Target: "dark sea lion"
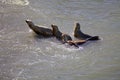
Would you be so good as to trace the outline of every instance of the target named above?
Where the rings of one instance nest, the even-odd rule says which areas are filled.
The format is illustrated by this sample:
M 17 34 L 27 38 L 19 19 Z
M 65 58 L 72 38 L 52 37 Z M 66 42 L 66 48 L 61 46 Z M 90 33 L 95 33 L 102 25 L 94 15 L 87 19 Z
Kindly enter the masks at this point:
M 75 37 L 80 39 L 83 40 L 92 40 L 90 41 L 95 40 L 99 40 L 100 39 L 99 36 L 91 36 L 82 32 L 80 28 L 80 24 L 78 23 L 76 23 L 74 31 L 74 35 Z
M 58 28 L 59 27 L 55 25 L 51 25 L 51 26 L 53 29 L 53 35 L 59 40 L 63 43 L 67 43 L 72 46 L 73 45 L 76 47 L 80 47 L 77 45 L 80 45 L 86 42 L 86 40 L 73 41 L 70 35 L 62 33 Z
M 53 32 L 52 29 L 50 29 L 46 27 L 41 27 L 36 25 L 30 20 L 25 20 L 28 25 L 36 34 L 41 35 L 45 37 L 52 37 L 53 36 Z
M 53 33 L 53 34 L 58 40 L 62 40 L 62 37 L 63 33 L 59 31 L 58 26 L 53 24 L 51 25 Z

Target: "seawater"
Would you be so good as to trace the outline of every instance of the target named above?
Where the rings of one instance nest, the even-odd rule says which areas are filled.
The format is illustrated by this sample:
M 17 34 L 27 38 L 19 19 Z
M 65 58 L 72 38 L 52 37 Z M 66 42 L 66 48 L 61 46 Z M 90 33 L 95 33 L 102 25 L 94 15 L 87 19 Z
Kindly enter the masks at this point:
M 0 80 L 120 80 L 120 42 L 120 36 L 119 38 L 120 32 L 120 0 L 1 0 L 0 3 Z M 83 45 L 82 44 L 78 50 L 75 47 L 60 43 L 56 38 L 47 38 L 49 39 L 37 37 L 34 32 L 31 31 L 25 22 L 25 19 L 30 19 L 36 24 L 42 25 L 51 28 L 49 25 L 54 24 L 58 25 L 60 30 L 65 33 L 71 35 L 74 40 L 73 33 L 74 25 L 76 22 L 80 22 L 82 31 L 88 34 L 93 35 L 97 35 L 102 39 L 98 41 L 88 42 Z

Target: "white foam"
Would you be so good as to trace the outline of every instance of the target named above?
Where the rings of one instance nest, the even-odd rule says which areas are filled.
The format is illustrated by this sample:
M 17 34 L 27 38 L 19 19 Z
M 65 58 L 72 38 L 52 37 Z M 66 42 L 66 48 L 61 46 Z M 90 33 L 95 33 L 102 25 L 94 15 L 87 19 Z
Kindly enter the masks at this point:
M 29 32 L 32 32 L 31 28 L 30 30 L 29 28 Z
M 85 49 L 83 47 L 79 46 L 79 48 L 80 50 Z
M 22 6 L 29 5 L 29 1 L 27 0 L 2 0 L 2 3 L 9 4 L 21 5 Z
M 82 48 L 84 47 L 79 46 L 79 48 L 74 47 L 76 46 L 71 46 L 67 44 L 60 44 L 58 45 L 57 43 L 51 42 L 52 46 L 56 46 L 56 48 L 62 49 L 64 51 L 72 52 L 80 50 L 84 49 Z

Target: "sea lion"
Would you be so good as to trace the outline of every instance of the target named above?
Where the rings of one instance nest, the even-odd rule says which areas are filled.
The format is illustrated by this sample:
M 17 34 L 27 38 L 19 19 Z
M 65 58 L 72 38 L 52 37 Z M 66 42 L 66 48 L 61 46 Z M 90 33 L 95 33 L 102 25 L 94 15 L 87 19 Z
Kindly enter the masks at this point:
M 63 33 L 59 31 L 58 26 L 53 24 L 51 25 L 53 33 L 53 34 L 58 40 L 62 40 L 62 37 Z
M 76 47 L 80 47 L 77 45 L 80 45 L 86 42 L 88 40 L 85 40 L 73 41 L 70 35 L 66 34 L 63 33 L 59 30 L 57 25 L 53 25 L 52 23 L 51 27 L 53 28 L 53 35 L 59 40 L 63 43 L 67 43 L 72 46 L 73 45 Z
M 53 30 L 53 34 L 56 38 L 64 43 L 65 43 L 69 40 L 72 40 L 72 38 L 67 34 L 62 33 L 58 28 L 58 26 L 53 24 L 51 26 Z
M 30 20 L 25 20 L 25 21 L 27 24 L 36 34 L 41 35 L 45 37 L 52 37 L 53 36 L 53 32 L 52 29 L 50 29 L 46 27 L 41 26 L 41 27 L 36 25 Z
M 99 40 L 100 39 L 99 36 L 91 36 L 82 32 L 80 28 L 80 24 L 78 23 L 76 23 L 74 31 L 74 37 L 78 38 L 82 40 L 91 40 L 91 41 L 95 40 Z

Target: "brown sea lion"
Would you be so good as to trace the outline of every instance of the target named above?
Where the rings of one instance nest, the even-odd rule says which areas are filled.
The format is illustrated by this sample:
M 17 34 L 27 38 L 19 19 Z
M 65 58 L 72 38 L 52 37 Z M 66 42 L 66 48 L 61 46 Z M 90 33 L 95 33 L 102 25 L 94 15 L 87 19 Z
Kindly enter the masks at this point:
M 100 40 L 99 36 L 91 36 L 82 32 L 80 28 L 80 24 L 78 23 L 76 23 L 74 31 L 74 35 L 75 37 L 80 39 L 83 40 L 92 40 L 90 41 L 95 40 Z
M 63 43 L 68 43 L 70 45 L 74 45 L 76 47 L 80 47 L 77 45 L 80 45 L 86 42 L 88 40 L 85 40 L 73 41 L 70 35 L 62 33 L 58 28 L 59 27 L 55 25 L 51 25 L 51 26 L 53 29 L 53 35 L 59 40 Z
M 67 34 L 62 33 L 58 28 L 58 26 L 53 24 L 51 26 L 53 30 L 53 34 L 57 39 L 63 41 L 61 42 L 65 43 L 69 40 L 72 40 L 72 38 Z
M 53 34 L 58 40 L 62 40 L 62 37 L 63 33 L 59 31 L 58 26 L 53 24 L 51 25 L 53 33 Z
M 36 25 L 30 20 L 25 20 L 28 25 L 36 34 L 41 35 L 45 37 L 52 37 L 53 35 L 53 33 L 52 29 L 46 28 L 48 27 L 44 27 L 40 26 L 42 27 Z

